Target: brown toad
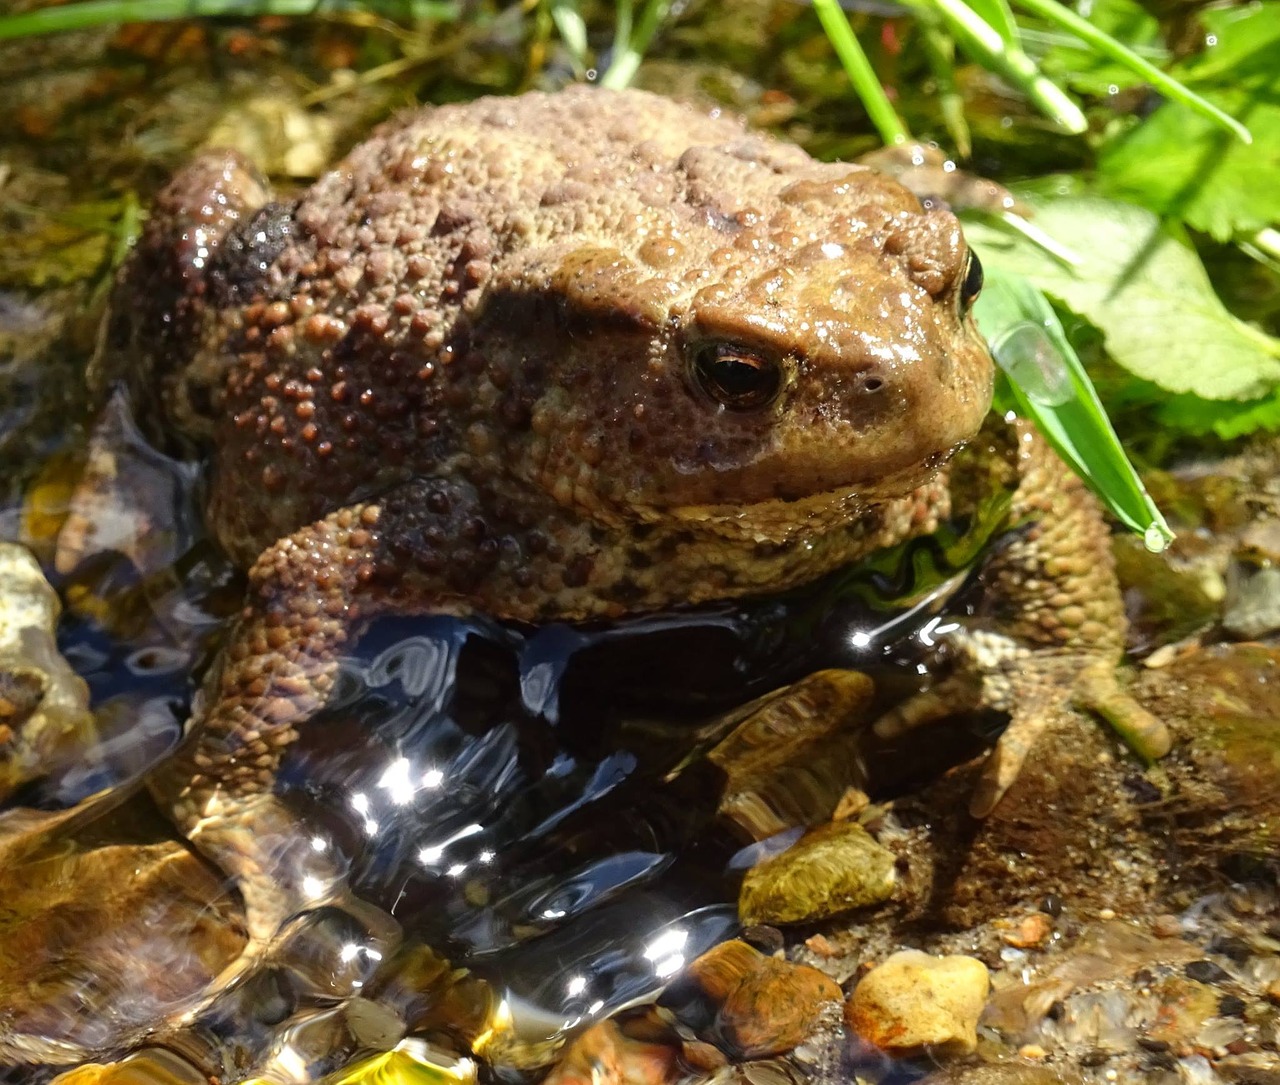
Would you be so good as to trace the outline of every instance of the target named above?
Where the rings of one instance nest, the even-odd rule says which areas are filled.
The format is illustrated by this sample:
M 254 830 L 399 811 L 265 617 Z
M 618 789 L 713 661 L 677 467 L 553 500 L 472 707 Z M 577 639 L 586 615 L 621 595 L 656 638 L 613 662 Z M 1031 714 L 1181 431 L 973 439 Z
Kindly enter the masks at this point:
M 421 110 L 384 127 L 294 202 L 275 202 L 251 169 L 232 154 L 205 155 L 165 189 L 118 286 L 102 369 L 128 373 L 173 429 L 212 451 L 209 525 L 222 547 L 251 570 L 248 605 L 205 686 L 188 745 L 158 786 L 191 839 L 241 883 L 259 943 L 287 916 L 339 886 L 341 872 L 308 853 L 282 873 L 271 857 L 293 830 L 270 793 L 274 772 L 298 725 L 325 702 L 341 648 L 378 614 L 481 611 L 516 621 L 583 620 L 764 593 L 803 583 L 885 545 L 928 532 L 949 512 L 960 463 L 944 466 L 979 430 L 991 402 L 992 362 L 968 315 L 981 275 L 950 212 L 925 210 L 901 185 L 859 165 L 817 163 L 797 148 L 649 94 L 580 89 Z M 1122 648 L 1123 620 L 1103 523 L 1091 497 L 1022 424 L 986 440 L 968 468 L 1005 471 L 1015 491 L 1013 517 L 1037 519 L 1000 552 L 990 572 L 1001 606 L 953 637 L 965 661 L 940 694 L 911 701 L 889 725 L 912 723 L 967 703 L 1002 707 L 1014 716 L 977 805 L 989 809 L 1012 778 L 1039 723 L 1069 700 L 1120 704 L 1112 673 Z

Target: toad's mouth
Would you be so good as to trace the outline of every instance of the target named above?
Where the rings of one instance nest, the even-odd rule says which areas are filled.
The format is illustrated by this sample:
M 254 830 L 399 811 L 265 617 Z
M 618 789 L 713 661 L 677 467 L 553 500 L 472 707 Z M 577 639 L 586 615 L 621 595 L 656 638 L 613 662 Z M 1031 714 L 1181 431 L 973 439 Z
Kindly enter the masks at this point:
M 673 506 L 662 515 L 723 537 L 759 542 L 787 543 L 799 537 L 867 524 L 872 510 L 906 499 L 929 506 L 940 500 L 943 486 L 938 473 L 961 447 L 963 443 L 932 453 L 904 468 L 867 484 L 855 483 L 797 494 L 775 494 L 733 503 L 702 503 Z

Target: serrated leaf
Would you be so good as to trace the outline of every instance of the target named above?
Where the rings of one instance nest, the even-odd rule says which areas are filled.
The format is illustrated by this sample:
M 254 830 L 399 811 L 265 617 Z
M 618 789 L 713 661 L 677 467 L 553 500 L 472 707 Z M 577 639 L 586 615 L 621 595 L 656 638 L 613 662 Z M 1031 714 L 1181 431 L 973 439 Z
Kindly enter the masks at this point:
M 1039 227 L 1080 256 L 1076 266 L 1067 266 L 1030 242 L 992 224 L 974 221 L 965 225 L 969 241 L 989 266 L 1020 274 L 1089 319 L 1104 332 L 1109 354 L 1125 369 L 1170 391 L 1192 393 L 1210 399 L 1249 399 L 1271 394 L 1280 382 L 1280 342 L 1231 316 L 1218 298 L 1196 253 L 1164 230 L 1158 217 L 1146 209 L 1097 197 L 1068 197 L 1037 204 L 1035 221 Z
M 1171 73 L 1199 89 L 1213 82 L 1236 86 L 1255 79 L 1274 85 L 1277 77 L 1277 52 L 1280 48 L 1280 2 L 1242 4 L 1229 8 L 1204 10 L 1199 17 L 1206 30 L 1206 47 L 1180 62 Z
M 1215 125 L 1170 101 L 1141 123 L 1114 136 L 1099 149 L 1098 180 L 1102 192 L 1137 202 L 1164 216 L 1179 219 L 1223 242 L 1280 223 L 1280 186 L 1275 183 L 1280 164 L 1280 3 L 1271 2 L 1203 12 L 1208 44 L 1202 51 L 1180 62 L 1169 72 L 1217 107 L 1226 111 L 1248 126 L 1254 142 L 1250 146 L 1226 136 Z
M 1209 121 L 1172 102 L 1163 105 L 1141 125 L 1106 144 L 1099 155 L 1097 181 L 1101 190 L 1115 197 L 1135 201 L 1165 217 L 1177 218 L 1223 242 L 1280 223 L 1280 85 L 1267 90 L 1247 86 L 1217 91 L 1201 90 L 1205 97 L 1247 125 L 1254 141 L 1247 146 Z M 1280 73 L 1280 53 L 1275 60 Z

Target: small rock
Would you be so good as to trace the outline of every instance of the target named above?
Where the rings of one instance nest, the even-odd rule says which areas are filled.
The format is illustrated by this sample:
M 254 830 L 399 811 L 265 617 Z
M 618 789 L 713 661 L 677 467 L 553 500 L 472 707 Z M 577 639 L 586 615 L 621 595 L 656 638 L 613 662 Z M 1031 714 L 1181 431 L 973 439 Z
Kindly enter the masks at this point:
M 1229 1045 L 1242 1037 L 1244 1027 L 1242 1022 L 1235 1018 L 1217 1016 L 1207 1020 L 1193 1039 L 1195 1047 L 1214 1052 L 1217 1057 L 1224 1055 Z
M 362 1047 L 374 1050 L 389 1050 L 404 1036 L 404 1022 L 393 1008 L 364 998 L 356 997 L 346 1003 L 344 1010 L 347 1028 Z
M 709 1074 L 719 1070 L 728 1065 L 727 1057 L 716 1047 L 712 1044 L 696 1040 L 691 1040 L 681 1043 L 681 1056 L 684 1062 L 693 1068 Z
M 1220 934 L 1212 938 L 1207 947 L 1209 952 L 1222 955 L 1237 964 L 1243 964 L 1252 954 L 1251 947 L 1243 938 Z
M 0 1065 L 8 1064 L 17 1053 L 36 1050 L 54 1054 L 47 1061 L 65 1064 L 96 1058 L 134 1043 L 137 1036 L 185 1006 L 240 954 L 246 941 L 239 913 L 221 876 L 176 842 L 89 848 L 54 835 L 38 850 L 28 850 L 17 863 L 0 858 L 0 898 L 4 903 L 4 938 L 0 939 Z M 114 1063 L 106 1080 L 114 1082 L 152 1082 L 147 1076 L 129 1077 Z
M 477 1085 L 477 1062 L 420 1039 L 411 1038 L 400 1042 L 391 1050 L 349 1062 L 336 1074 L 326 1075 L 325 1080 L 335 1085 L 383 1085 L 402 1082 L 436 1082 L 440 1085 Z M 248 1079 L 257 1082 L 284 1080 L 298 1080 L 296 1070 L 277 1066 L 268 1069 L 264 1076 Z M 603 1072 L 599 1080 L 602 1085 L 620 1085 L 624 1079 L 607 1077 Z M 637 1077 L 633 1085 L 653 1085 L 648 1079 Z M 136 1085 L 131 1079 L 118 1085 Z M 632 1079 L 625 1079 L 628 1085 L 632 1085 Z
M 1187 963 L 1184 970 L 1187 977 L 1198 982 L 1211 984 L 1229 982 L 1231 977 L 1222 967 L 1207 959 L 1201 959 Z
M 876 842 L 859 824 L 844 821 L 832 822 L 812 830 L 784 852 L 755 865 L 745 876 L 739 895 L 739 913 L 743 924 L 792 924 L 827 918 L 848 910 L 882 902 L 892 894 L 896 879 L 894 854 Z
M 1174 1048 L 1190 1043 L 1208 1020 L 1216 1016 L 1219 993 L 1214 987 L 1173 974 L 1163 977 L 1153 988 L 1153 993 L 1158 1000 L 1159 1007 L 1156 1016 L 1147 1026 L 1147 1034 L 1151 1039 L 1167 1041 Z
M 917 1085 L 1080 1085 L 1079 1077 L 1072 1071 L 1058 1067 L 1051 1068 L 1030 1063 L 1011 1062 L 1000 1063 L 967 1063 L 955 1064 L 935 1070 L 919 1081 Z
M 825 935 L 819 933 L 811 936 L 805 941 L 805 945 L 810 951 L 823 958 L 829 958 L 837 956 L 840 951 Z
M 1271 1002 L 1280 1005 L 1280 978 L 1269 983 L 1265 991 L 1266 998 Z
M 989 993 L 990 981 L 986 966 L 972 957 L 960 956 L 933 957 L 914 949 L 895 953 L 861 979 L 845 1008 L 846 1023 L 862 1038 L 879 1047 L 896 1052 L 905 1052 L 927 1046 L 957 1053 L 972 1053 L 977 1047 L 976 1025 Z
M 785 942 L 782 933 L 775 927 L 764 925 L 755 925 L 744 928 L 739 935 L 741 939 L 767 955 L 775 954 L 785 948 Z
M 803 1042 L 815 1028 L 826 1004 L 841 1001 L 842 993 L 835 981 L 818 969 L 763 955 L 741 940 L 731 940 L 713 948 L 690 965 L 688 975 L 719 1008 L 715 1030 L 738 1057 L 751 1059 L 786 1052 Z
M 1250 1052 L 1231 1056 L 1217 1061 L 1215 1068 L 1224 1080 L 1235 1085 L 1280 1085 L 1280 1068 L 1277 1064 L 1275 1054 L 1270 1052 Z
M 1053 922 L 1045 913 L 1033 913 L 1022 918 L 1014 929 L 1006 932 L 1001 936 L 1005 943 L 1016 948 L 1025 949 L 1040 946 L 1048 939 L 1053 929 Z
M 1224 995 L 1219 999 L 1218 1006 L 1219 1015 L 1226 1017 L 1237 1017 L 1243 1015 L 1246 1007 L 1244 999 L 1234 995 Z
M 615 1022 L 608 1020 L 597 1023 L 578 1035 L 568 1046 L 559 1062 L 545 1079 L 543 1085 L 662 1085 L 677 1079 L 678 1050 L 667 1045 L 634 1040 L 624 1035 Z
M 1152 924 L 1153 933 L 1160 938 L 1171 938 L 1180 937 L 1182 933 L 1181 922 L 1177 916 L 1166 913 L 1156 916 Z
M 89 690 L 61 655 L 55 639 L 60 602 L 31 553 L 16 544 L 0 543 L 0 801 L 22 786 L 64 764 L 86 759 L 96 737 L 93 717 L 88 710 Z

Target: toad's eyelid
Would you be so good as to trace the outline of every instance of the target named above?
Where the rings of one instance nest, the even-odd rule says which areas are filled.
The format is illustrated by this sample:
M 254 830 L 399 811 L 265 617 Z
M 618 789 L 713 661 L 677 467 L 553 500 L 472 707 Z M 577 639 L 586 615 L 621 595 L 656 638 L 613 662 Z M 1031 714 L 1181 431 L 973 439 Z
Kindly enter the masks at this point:
M 789 359 L 798 358 L 802 353 L 801 344 L 806 341 L 805 329 L 778 319 L 744 319 L 737 313 L 721 314 L 703 311 L 687 321 L 683 337 L 686 349 L 693 349 L 702 344 L 713 341 L 726 344 L 729 348 L 760 357 L 785 365 Z

